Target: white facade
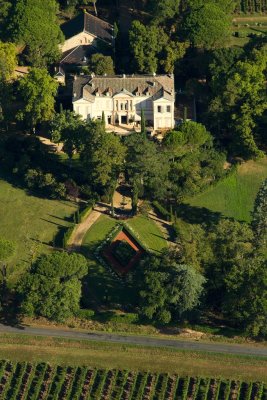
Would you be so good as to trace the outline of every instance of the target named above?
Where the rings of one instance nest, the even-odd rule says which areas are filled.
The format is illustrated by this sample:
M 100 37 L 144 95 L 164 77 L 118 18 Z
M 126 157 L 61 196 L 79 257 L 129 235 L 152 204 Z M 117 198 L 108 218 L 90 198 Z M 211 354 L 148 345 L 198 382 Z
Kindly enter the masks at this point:
M 78 46 L 83 45 L 91 45 L 96 38 L 95 36 L 86 32 L 82 32 L 78 34 L 66 40 L 65 40 L 64 44 L 60 45 L 60 49 L 62 53 L 66 53 L 65 52 L 75 48 Z
M 141 114 L 143 109 L 147 125 L 153 127 L 154 130 L 174 129 L 174 88 L 172 93 L 166 92 L 160 87 L 149 94 L 149 90 L 145 90 L 146 93 L 132 93 L 123 88 L 118 91 L 112 90 L 112 78 L 102 78 L 108 80 L 109 86 L 105 92 L 99 91 L 94 82 L 89 88 L 89 97 L 87 89 L 89 87 L 86 84 L 79 97 L 74 88 L 73 99 L 73 109 L 76 113 L 81 115 L 84 120 L 93 119 L 101 119 L 104 111 L 106 124 L 113 125 L 137 125 L 141 120 Z M 128 85 L 124 85 L 126 78 L 120 78 L 122 83 L 122 87 Z M 97 77 L 98 83 L 101 78 Z M 134 79 L 131 77 L 131 81 Z

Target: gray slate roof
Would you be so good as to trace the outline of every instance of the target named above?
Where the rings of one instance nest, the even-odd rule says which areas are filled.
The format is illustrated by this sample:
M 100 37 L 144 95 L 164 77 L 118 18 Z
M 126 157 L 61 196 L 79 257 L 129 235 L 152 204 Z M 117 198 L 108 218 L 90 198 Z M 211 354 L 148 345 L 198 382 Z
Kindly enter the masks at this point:
M 105 21 L 86 12 L 78 14 L 79 15 L 67 22 L 61 25 L 61 29 L 66 39 L 68 39 L 82 32 L 87 32 L 91 34 L 97 38 L 106 42 L 109 44 L 113 44 L 113 26 Z
M 124 76 L 80 76 L 75 78 L 73 85 L 73 93 L 76 100 L 83 98 L 93 101 L 97 92 L 99 96 L 106 96 L 107 91 L 112 96 L 116 95 L 115 94 L 123 92 L 135 96 L 139 95 L 139 96 L 148 94 L 148 96 L 152 96 L 154 100 L 163 97 L 173 102 L 175 97 L 174 84 L 174 77 L 170 75 L 149 76 L 151 75 L 132 75 L 128 76 L 122 75 Z
M 84 45 L 80 45 L 75 48 L 67 51 L 62 54 L 62 58 L 61 59 L 60 64 L 81 65 L 87 65 L 87 59 L 93 54 L 97 53 L 98 50 L 93 46 Z

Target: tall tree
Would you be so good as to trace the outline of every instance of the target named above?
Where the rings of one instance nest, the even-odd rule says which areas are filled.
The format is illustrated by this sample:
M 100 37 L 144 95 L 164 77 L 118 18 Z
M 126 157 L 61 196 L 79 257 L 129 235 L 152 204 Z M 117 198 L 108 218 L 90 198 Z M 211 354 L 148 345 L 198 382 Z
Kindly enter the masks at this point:
M 88 273 L 88 265 L 86 259 L 80 254 L 69 254 L 65 252 L 56 252 L 50 255 L 44 255 L 38 258 L 30 270 L 21 280 L 18 290 L 21 296 L 22 309 L 23 313 L 32 316 L 42 316 L 55 321 L 63 322 L 69 317 L 78 311 L 81 295 L 81 279 Z
M 144 261 L 142 265 L 143 275 L 140 293 L 140 304 L 141 314 L 152 320 L 158 321 L 162 323 L 167 323 L 173 320 L 178 319 L 187 311 L 191 310 L 198 305 L 205 281 L 204 277 L 195 269 L 192 266 L 179 264 L 176 260 L 167 253 L 162 258 L 156 257 L 149 258 Z
M 267 244 L 267 178 L 263 183 L 259 191 L 255 200 L 253 213 L 252 214 L 252 227 L 254 234 L 255 239 L 255 243 L 257 247 L 261 247 L 265 252 Z
M 158 198 L 163 199 L 166 195 L 166 191 L 168 188 L 168 179 L 169 165 L 166 156 L 160 150 L 155 143 L 148 140 L 145 134 L 136 133 L 131 135 L 126 138 L 125 143 L 127 148 L 126 163 L 126 169 L 128 176 L 136 189 L 139 188 L 141 194 L 144 189 L 145 194 L 154 198 Z
M 92 55 L 90 60 L 89 63 L 89 68 L 91 72 L 93 72 L 97 75 L 103 75 L 105 74 L 110 75 L 114 75 L 114 64 L 112 59 L 110 56 L 106 56 L 102 54 L 98 53 Z
M 227 295 L 225 300 L 224 307 L 225 311 L 233 322 L 238 324 L 240 327 L 245 328 L 248 334 L 255 337 L 260 336 L 267 338 L 267 262 L 266 258 L 255 257 L 253 258 L 247 259 L 232 268 L 231 272 L 225 277 L 227 291 Z
M 84 143 L 81 152 L 81 159 L 86 171 L 86 173 L 93 185 L 100 190 L 108 186 L 112 181 L 116 180 L 119 172 L 123 165 L 125 156 L 125 148 L 121 142 L 120 137 L 112 133 L 106 133 L 102 121 L 90 121 L 87 126 L 84 138 Z
M 170 38 L 161 27 L 154 25 L 145 26 L 140 21 L 133 21 L 129 34 L 130 44 L 130 49 L 133 56 L 133 66 L 135 71 L 147 73 L 154 73 L 161 69 L 162 70 L 167 73 L 173 73 L 175 62 L 184 56 L 187 45 L 179 42 L 170 40 Z
M 163 22 L 169 19 L 173 19 L 175 16 L 179 14 L 179 6 L 180 0 L 153 0 L 152 3 L 153 18 L 155 22 Z
M 14 5 L 12 11 L 12 15 L 9 27 L 10 35 L 12 41 L 18 44 L 26 46 L 25 51 L 28 62 L 37 67 L 43 67 L 57 59 L 59 55 L 59 50 L 58 46 L 64 39 L 57 21 L 58 3 L 54 0 L 49 0 L 45 1 L 39 0 L 17 0 Z
M 4 43 L 0 41 L 0 122 L 5 122 L 6 131 L 8 128 L 8 123 L 12 117 L 12 113 L 10 111 L 10 107 L 12 103 L 12 96 L 13 92 L 11 79 L 15 69 L 17 62 L 16 53 L 17 53 L 15 45 L 11 43 Z
M 216 87 L 216 94 L 210 104 L 210 114 L 213 119 L 218 124 L 219 134 L 227 132 L 231 139 L 231 152 L 245 158 L 249 158 L 262 156 L 262 152 L 259 148 L 256 138 L 257 122 L 257 118 L 262 116 L 267 107 L 265 88 L 265 75 L 267 63 L 267 55 L 265 51 L 253 50 L 248 58 L 236 62 L 234 66 L 228 73 L 224 84 L 219 85 L 220 73 L 215 83 Z
M 11 1 L 4 0 L 0 0 L 0 38 L 3 39 L 7 39 L 7 37 L 6 32 L 9 20 L 8 16 L 12 6 Z
M 228 43 L 230 36 L 230 18 L 218 5 L 211 2 L 206 2 L 200 7 L 191 9 L 189 13 L 185 17 L 183 23 L 184 36 L 189 39 L 193 46 L 198 47 L 202 47 L 206 49 L 211 49 L 223 47 Z
M 28 75 L 22 78 L 19 82 L 19 92 L 24 104 L 22 109 L 19 112 L 17 116 L 19 120 L 24 120 L 29 127 L 34 130 L 37 124 L 46 121 L 50 121 L 54 114 L 55 96 L 57 92 L 58 84 L 47 72 L 45 69 L 39 69 L 33 68 Z
M 0 41 L 0 81 L 8 81 L 12 76 L 14 72 L 15 68 L 17 64 L 17 60 L 16 53 L 17 55 L 16 47 L 14 44 L 10 43 L 4 43 Z
M 63 141 L 62 134 L 63 131 L 67 128 L 75 127 L 79 127 L 80 125 L 84 126 L 84 124 L 81 120 L 81 117 L 74 112 L 69 110 L 61 110 L 60 112 L 55 114 L 53 118 L 50 122 L 50 132 L 51 138 L 54 143 L 58 143 L 62 141 Z

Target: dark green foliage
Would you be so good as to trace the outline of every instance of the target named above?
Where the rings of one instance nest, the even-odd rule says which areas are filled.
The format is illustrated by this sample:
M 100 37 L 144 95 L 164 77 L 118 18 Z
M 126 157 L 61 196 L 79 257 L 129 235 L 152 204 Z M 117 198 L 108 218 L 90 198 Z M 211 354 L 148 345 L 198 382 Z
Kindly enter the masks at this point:
M 139 193 L 139 197 L 142 196 L 142 190 L 148 196 L 157 199 L 161 199 L 166 195 L 166 191 L 168 187 L 168 177 L 169 167 L 166 156 L 161 152 L 155 143 L 148 140 L 144 134 L 134 134 L 126 138 L 125 143 L 127 148 L 126 161 L 126 170 L 130 181 L 136 185 L 135 188 Z
M 267 333 L 267 260 L 263 258 L 259 258 L 251 257 L 250 259 L 242 260 L 232 268 L 231 272 L 225 277 L 227 291 L 227 295 L 225 303 L 225 310 L 233 320 L 234 322 L 238 323 L 245 328 L 248 334 L 255 337 L 259 336 L 266 337 Z
M 224 174 L 223 165 L 225 161 L 225 155 L 221 152 L 216 151 L 213 145 L 213 139 L 211 135 L 202 124 L 190 121 L 185 122 L 175 131 L 168 132 L 163 141 L 165 153 L 169 160 L 170 168 L 169 179 L 171 184 L 172 195 L 179 203 L 184 196 L 189 196 L 199 192 L 208 186 L 213 182 L 221 178 Z
M 180 264 L 174 252 L 165 253 L 162 258 L 151 257 L 142 262 L 141 267 L 144 275 L 141 281 L 140 300 L 140 310 L 142 315 L 149 319 L 165 324 L 173 320 L 177 320 L 182 316 L 184 312 L 189 311 L 198 305 L 200 296 L 202 292 L 205 281 L 204 277 L 196 270 L 192 266 Z
M 215 95 L 210 104 L 210 116 L 216 123 L 217 130 L 219 135 L 225 135 L 226 130 L 229 137 L 231 146 L 231 152 L 248 159 L 262 156 L 263 154 L 257 141 L 256 132 L 258 118 L 262 116 L 267 106 L 265 88 L 265 74 L 267 58 L 264 50 L 253 50 L 246 59 L 242 59 L 233 63 L 228 70 L 218 70 L 213 80 L 213 85 L 215 89 Z
M 26 46 L 25 51 L 27 62 L 36 67 L 44 67 L 48 64 L 57 60 L 59 53 L 58 45 L 63 41 L 63 36 L 57 22 L 56 11 L 57 13 L 57 3 L 53 0 L 48 0 L 44 2 L 41 0 L 17 0 L 12 8 L 11 15 L 11 20 L 9 26 L 9 34 L 12 40 L 17 44 Z
M 92 184 L 96 189 L 100 190 L 106 187 L 111 187 L 111 183 L 116 179 L 122 167 L 125 156 L 125 149 L 118 136 L 111 133 L 106 133 L 101 121 L 90 121 L 87 125 L 84 138 L 83 146 L 81 152 L 81 159 L 89 179 Z
M 184 36 L 189 39 L 192 44 L 197 47 L 202 47 L 206 49 L 212 49 L 225 46 L 229 40 L 230 36 L 230 19 L 222 8 L 212 2 L 206 2 L 199 8 L 194 8 L 187 14 L 183 23 Z
M 34 130 L 37 124 L 46 121 L 50 121 L 54 113 L 55 96 L 57 92 L 58 84 L 47 72 L 45 69 L 32 68 L 29 74 L 21 79 L 19 82 L 19 93 L 24 105 L 20 110 L 17 116 L 19 120 L 26 122 L 27 126 Z
M 265 180 L 260 189 L 255 200 L 254 209 L 252 215 L 252 228 L 254 233 L 255 241 L 255 246 L 260 247 L 265 251 L 266 250 L 267 242 L 267 180 Z
M 179 12 L 179 6 L 180 0 L 158 0 L 156 1 L 152 1 L 151 3 L 152 7 L 153 17 L 156 22 L 163 22 L 169 19 L 171 19 L 175 17 Z
M 67 135 L 64 131 L 65 130 L 67 129 L 72 131 L 74 136 L 75 132 L 75 129 L 79 129 L 83 125 L 80 116 L 71 111 L 67 110 L 61 110 L 60 113 L 56 113 L 53 118 L 50 122 L 50 133 L 52 141 L 55 143 L 63 142 L 67 140 Z M 63 132 L 65 133 L 62 135 Z
M 146 123 L 144 111 L 142 108 L 141 113 L 141 133 L 144 134 L 145 134 L 146 128 Z
M 24 276 L 19 285 L 18 290 L 21 296 L 22 304 L 22 312 L 28 315 L 35 316 L 43 316 L 50 319 L 62 322 L 75 313 L 79 309 L 79 305 L 81 294 L 81 284 L 80 280 L 87 274 L 88 270 L 87 261 L 82 255 L 76 254 L 70 254 L 63 252 L 56 252 L 50 255 L 41 256 L 32 266 L 29 272 Z
M 114 64 L 111 56 L 105 56 L 99 53 L 95 53 L 97 54 L 92 55 L 88 64 L 89 70 L 97 75 L 105 75 L 103 74 L 110 75 L 114 75 Z
M 130 42 L 130 47 L 134 63 L 133 67 L 135 71 L 146 73 L 155 73 L 162 68 L 164 72 L 169 73 L 173 72 L 176 61 L 183 57 L 185 53 L 186 45 L 177 41 L 170 41 L 168 36 L 161 27 L 154 25 L 145 26 L 140 21 L 133 21 L 129 34 Z
M 136 252 L 127 241 L 118 241 L 114 246 L 112 250 L 112 253 L 122 266 L 127 266 L 136 253 Z

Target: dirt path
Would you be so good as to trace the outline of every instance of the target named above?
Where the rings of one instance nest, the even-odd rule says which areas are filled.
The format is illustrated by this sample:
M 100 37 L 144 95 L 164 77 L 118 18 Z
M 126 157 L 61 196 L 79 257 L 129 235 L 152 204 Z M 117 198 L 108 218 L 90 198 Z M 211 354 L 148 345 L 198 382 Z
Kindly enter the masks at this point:
M 233 18 L 233 22 L 237 22 L 235 23 L 242 22 L 266 22 L 267 20 L 267 16 L 249 16 L 245 17 L 237 17 Z
M 113 204 L 114 208 L 118 208 L 118 209 L 123 207 L 126 210 L 131 210 L 132 206 L 132 201 L 130 196 L 129 195 L 129 189 L 127 192 L 127 187 L 119 186 L 115 191 L 113 197 Z
M 161 231 L 165 240 L 167 241 L 169 247 L 174 245 L 173 239 L 172 224 L 171 222 L 168 222 L 160 218 L 157 214 L 154 209 L 151 209 L 149 213 L 149 218 L 150 218 L 157 224 Z
M 68 250 L 71 251 L 79 251 L 82 245 L 84 237 L 93 224 L 94 224 L 103 213 L 105 210 L 106 212 L 106 207 L 102 205 L 96 205 L 93 210 L 85 220 L 81 223 L 77 225 L 72 234 L 69 241 L 68 246 Z

